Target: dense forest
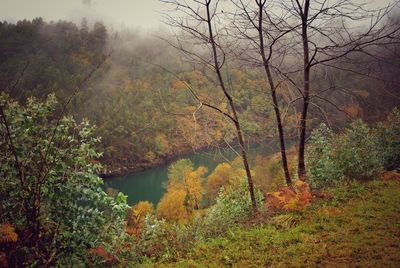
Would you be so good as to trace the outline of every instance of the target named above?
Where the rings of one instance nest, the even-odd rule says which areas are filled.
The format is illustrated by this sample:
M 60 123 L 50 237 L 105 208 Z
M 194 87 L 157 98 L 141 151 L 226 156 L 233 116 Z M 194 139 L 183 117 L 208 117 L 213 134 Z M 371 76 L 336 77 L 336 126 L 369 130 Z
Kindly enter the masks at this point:
M 79 92 L 68 107 L 68 112 L 78 119 L 87 118 L 96 126 L 96 134 L 103 138 L 99 149 L 105 153 L 101 160 L 112 172 L 120 168 L 133 169 L 156 164 L 165 159 L 178 156 L 185 152 L 209 146 L 217 146 L 226 142 L 232 142 L 233 138 L 223 118 L 211 116 L 209 111 L 198 111 L 196 134 L 194 130 L 193 113 L 199 108 L 184 83 L 189 83 L 199 89 L 205 95 L 212 94 L 209 98 L 220 97 L 214 92 L 215 84 L 202 71 L 180 61 L 177 53 L 165 48 L 166 44 L 161 40 L 142 36 L 140 33 L 128 32 L 118 33 L 118 37 L 109 36 L 105 27 L 100 23 L 95 23 L 90 30 L 85 20 L 80 27 L 69 22 L 47 23 L 39 19 L 32 21 L 20 21 L 16 25 L 2 23 L 2 55 L 3 59 L 2 86 L 13 98 L 23 101 L 32 96 L 43 99 L 53 91 L 61 102 L 67 100 L 85 78 L 91 73 L 90 81 L 85 81 L 88 87 Z M 229 75 L 232 83 L 237 84 L 236 89 L 237 98 L 241 100 L 241 113 L 248 122 L 247 131 L 259 139 L 269 127 L 267 123 L 268 107 L 262 102 L 267 101 L 263 93 L 263 84 L 254 72 L 236 69 Z M 245 91 L 242 87 L 255 89 Z
M 15 22 L 0 21 L 0 216 L 0 266 L 9 267 L 179 266 L 183 267 L 224 266 L 254 267 L 275 266 L 328 266 L 333 264 L 394 267 L 400 264 L 399 231 L 400 153 L 400 71 L 398 2 L 381 9 L 367 9 L 356 1 L 313 2 L 308 0 L 273 3 L 266 1 L 173 1 L 165 0 L 167 31 L 154 31 L 150 34 L 127 29 L 115 31 L 105 23 L 83 19 L 79 25 L 68 21 L 46 21 L 40 18 Z M 163 165 L 169 164 L 165 194 L 157 205 L 144 200 L 129 207 L 125 195 L 113 189 L 104 190 L 103 180 L 112 180 L 113 176 Z M 184 155 L 219 148 L 235 150 L 234 160 L 218 164 L 214 170 L 195 165 Z M 249 147 L 267 142 L 278 144 L 279 152 L 266 156 L 249 157 Z M 371 234 L 381 248 L 369 245 L 358 233 Z M 390 253 L 379 262 L 373 256 L 386 249 Z M 335 241 L 346 246 L 350 253 L 334 248 Z M 254 256 L 242 248 L 240 241 L 254 249 Z M 345 232 L 353 237 L 351 242 L 342 241 Z M 314 245 L 324 240 L 324 246 L 317 250 Z
M 79 26 L 69 22 L 46 23 L 41 18 L 30 21 L 21 21 L 15 24 L 1 23 L 1 87 L 15 99 L 23 102 L 33 96 L 43 100 L 52 92 L 62 102 L 67 100 L 77 87 L 86 87 L 77 93 L 67 108 L 69 113 L 77 119 L 88 118 L 96 128 L 96 134 L 103 138 L 99 148 L 104 154 L 100 161 L 111 171 L 147 167 L 196 149 L 223 145 L 235 140 L 229 125 L 224 118 L 206 109 L 198 109 L 198 104 L 187 88 L 186 83 L 208 99 L 218 101 L 221 97 L 208 70 L 182 60 L 177 53 L 158 37 L 146 37 L 139 33 L 131 32 L 118 33 L 116 37 L 111 35 L 103 24 L 97 22 L 89 28 L 86 20 Z M 310 110 L 310 123 L 316 126 L 323 121 L 340 130 L 351 118 L 362 117 L 365 122 L 375 122 L 383 119 L 398 102 L 396 96 L 398 73 L 397 61 L 387 62 L 397 55 L 389 49 L 382 48 L 374 53 L 380 55 L 379 61 L 362 57 L 362 61 L 370 61 L 367 74 L 360 63 L 355 55 L 353 64 L 355 69 L 352 73 L 334 69 L 315 74 L 316 87 L 322 89 L 321 97 L 329 98 L 329 103 L 316 99 Z M 276 136 L 270 95 L 266 94 L 267 87 L 259 69 L 243 68 L 241 62 L 234 62 L 223 74 L 232 86 L 232 95 L 238 108 L 248 143 L 257 142 Z M 299 96 L 288 85 L 282 84 L 277 92 L 282 111 Z M 301 109 L 292 104 L 286 116 L 287 132 L 291 137 L 296 136 L 296 118 Z M 226 101 L 215 104 L 226 110 Z M 197 126 L 192 116 L 196 111 Z M 79 85 L 91 73 L 84 85 Z

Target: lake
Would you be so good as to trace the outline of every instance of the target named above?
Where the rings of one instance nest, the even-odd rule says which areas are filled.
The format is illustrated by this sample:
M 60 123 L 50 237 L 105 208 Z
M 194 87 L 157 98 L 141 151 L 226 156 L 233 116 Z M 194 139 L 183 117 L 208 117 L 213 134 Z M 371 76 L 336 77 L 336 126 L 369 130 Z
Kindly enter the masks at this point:
M 155 206 L 164 194 L 166 189 L 163 186 L 167 181 L 168 168 L 171 163 L 170 163 L 143 171 L 134 172 L 126 175 L 109 178 L 104 181 L 104 189 L 110 187 L 119 191 L 128 196 L 128 204 L 131 205 L 140 201 L 146 200 L 152 202 Z M 202 166 L 207 167 L 209 173 L 211 173 L 219 163 L 226 162 L 234 159 L 237 155 L 232 149 L 227 148 L 223 150 L 207 150 L 190 154 L 180 158 L 189 158 L 193 163 L 195 168 Z M 263 145 L 253 145 L 248 148 L 250 162 L 254 162 L 255 156 L 259 154 L 266 156 L 278 151 L 279 149 L 279 142 L 271 142 Z

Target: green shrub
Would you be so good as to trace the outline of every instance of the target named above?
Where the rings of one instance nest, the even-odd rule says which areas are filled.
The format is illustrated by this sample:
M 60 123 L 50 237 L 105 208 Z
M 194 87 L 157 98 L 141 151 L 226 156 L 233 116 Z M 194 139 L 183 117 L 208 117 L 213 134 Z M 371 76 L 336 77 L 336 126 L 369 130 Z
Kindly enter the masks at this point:
M 227 229 L 235 224 L 248 218 L 252 213 L 250 196 L 248 191 L 247 184 L 243 181 L 238 189 L 233 190 L 227 193 L 222 188 L 216 200 L 216 204 L 209 208 L 208 212 L 204 218 L 204 232 L 206 237 L 212 236 L 214 234 L 223 234 Z M 255 192 L 257 204 L 263 204 L 264 197 L 261 191 L 257 188 L 255 188 Z
M 0 94 L 0 179 L 0 201 L 1 205 L 0 216 L 1 220 L 14 226 L 18 233 L 27 235 L 12 245 L 8 245 L 10 259 L 14 258 L 18 260 L 17 266 L 84 266 L 91 262 L 106 261 L 96 256 L 90 261 L 90 250 L 100 246 L 105 247 L 111 251 L 125 239 L 123 221 L 127 208 L 125 195 L 119 194 L 114 198 L 110 197 L 101 189 L 102 179 L 96 175 L 102 167 L 94 160 L 101 155 L 93 149 L 100 139 L 93 136 L 93 129 L 86 120 L 78 125 L 72 117 L 64 117 L 54 121 L 57 102 L 54 96 L 50 95 L 44 103 L 34 99 L 29 99 L 24 107 L 5 95 Z
M 378 145 L 376 137 L 372 135 L 368 126 L 360 121 L 356 121 L 350 127 L 340 134 L 335 134 L 323 124 L 317 129 L 313 131 L 310 142 L 307 159 L 308 163 L 311 186 L 318 187 L 349 179 L 360 179 L 364 180 L 376 178 L 382 170 L 382 160 L 378 149 Z
M 311 187 L 317 187 L 326 184 L 330 181 L 335 181 L 340 179 L 343 177 L 343 173 L 340 171 L 338 169 L 335 162 L 333 150 L 334 139 L 334 135 L 331 129 L 326 126 L 325 124 L 321 124 L 318 128 L 313 131 L 311 136 L 309 145 L 307 149 L 307 159 L 309 171 L 310 183 Z
M 169 250 L 171 246 L 170 240 L 172 239 L 171 230 L 167 225 L 165 219 L 157 219 L 157 217 L 153 215 L 148 214 L 145 218 L 144 226 L 141 231 L 141 235 L 136 245 L 136 249 L 135 250 L 138 254 L 138 256 L 145 256 L 150 257 L 154 259 L 159 259 L 164 258 L 169 255 Z
M 392 170 L 400 168 L 400 109 L 395 108 L 388 116 L 384 122 L 378 124 L 376 130 L 376 134 L 378 145 L 379 152 L 382 158 L 384 168 L 387 170 Z
M 336 141 L 338 148 L 338 163 L 341 170 L 343 170 L 345 178 L 362 179 L 373 179 L 377 177 L 382 170 L 382 162 L 379 153 L 376 138 L 372 135 L 371 135 L 369 127 L 361 121 L 357 121 L 348 128 L 343 135 L 339 135 Z

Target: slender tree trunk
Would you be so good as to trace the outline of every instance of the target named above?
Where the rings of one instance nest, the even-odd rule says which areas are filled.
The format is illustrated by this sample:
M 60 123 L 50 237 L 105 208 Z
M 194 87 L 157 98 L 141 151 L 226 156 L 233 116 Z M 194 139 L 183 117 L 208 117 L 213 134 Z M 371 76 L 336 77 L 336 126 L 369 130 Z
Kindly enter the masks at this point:
M 245 148 L 242 132 L 240 126 L 239 122 L 238 120 L 235 124 L 236 130 L 238 134 L 238 138 L 240 146 L 243 164 L 245 168 L 250 196 L 251 197 L 252 207 L 254 212 L 257 212 L 257 205 L 254 190 L 254 186 L 251 174 L 250 168 L 248 163 L 247 154 Z
M 298 153 L 298 175 L 299 179 L 305 180 L 306 176 L 305 157 L 305 143 L 306 137 L 307 115 L 309 102 L 310 80 L 310 70 L 311 68 L 309 60 L 309 49 L 307 27 L 308 29 L 308 16 L 310 0 L 305 0 L 304 11 L 302 11 L 300 7 L 302 23 L 302 32 L 303 54 L 303 102 L 301 115 L 300 122 Z
M 271 95 L 274 107 L 274 109 L 278 130 L 280 145 L 281 154 L 282 162 L 282 167 L 284 171 L 285 177 L 286 182 L 289 187 L 292 183 L 288 166 L 286 153 L 285 142 L 283 127 L 280 112 L 276 95 L 276 90 L 274 82 L 269 65 L 268 60 L 265 53 L 264 47 L 263 24 L 263 8 L 266 2 L 259 2 L 256 0 L 257 4 L 259 7 L 259 25 L 258 30 L 259 36 L 260 52 L 262 57 L 264 68 L 266 73 L 269 86 L 271 91 Z
M 282 162 L 282 167 L 284 171 L 285 177 L 286 182 L 288 186 L 292 186 L 292 182 L 288 166 L 286 151 L 286 147 L 285 143 L 284 132 L 279 108 L 276 95 L 276 88 L 274 87 L 274 83 L 272 79 L 271 73 L 268 65 L 266 63 L 265 67 L 271 89 L 271 95 L 274 107 L 274 108 L 276 119 L 278 130 L 280 145 L 281 154 Z
M 218 79 L 221 88 L 223 92 L 229 103 L 229 105 L 232 111 L 237 136 L 240 147 L 243 164 L 246 172 L 247 179 L 248 185 L 252 206 L 253 212 L 256 213 L 257 211 L 257 204 L 254 191 L 254 186 L 249 165 L 247 157 L 247 153 L 245 149 L 243 136 L 240 124 L 235 106 L 233 100 L 226 87 L 221 73 L 221 68 L 218 60 L 218 56 L 217 49 L 213 33 L 212 26 L 212 20 L 210 12 L 210 8 L 211 0 L 206 1 L 207 23 L 209 35 L 209 42 L 211 43 L 213 56 L 214 66 Z

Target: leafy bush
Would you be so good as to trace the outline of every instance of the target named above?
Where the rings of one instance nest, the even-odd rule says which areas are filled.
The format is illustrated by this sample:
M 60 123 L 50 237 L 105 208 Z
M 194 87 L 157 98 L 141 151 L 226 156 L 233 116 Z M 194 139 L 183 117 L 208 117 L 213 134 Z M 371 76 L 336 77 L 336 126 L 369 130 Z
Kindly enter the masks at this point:
M 380 154 L 378 148 L 377 139 L 372 135 L 368 126 L 361 121 L 357 121 L 341 134 L 334 134 L 326 125 L 322 124 L 318 129 L 314 130 L 311 136 L 307 159 L 309 168 L 310 184 L 314 187 L 318 187 L 347 179 L 372 179 L 377 177 L 382 169 L 382 163 Z
M 382 158 L 384 168 L 387 170 L 392 170 L 400 168 L 400 109 L 395 108 L 388 116 L 384 122 L 378 124 L 375 135 L 376 134 L 378 145 L 379 152 Z
M 247 184 L 243 181 L 238 189 L 233 190 L 227 193 L 226 194 L 223 188 L 222 188 L 216 200 L 216 204 L 209 208 L 208 212 L 204 218 L 205 232 L 206 232 L 205 236 L 209 236 L 211 235 L 206 233 L 222 233 L 231 226 L 238 222 L 243 221 L 249 217 L 252 213 L 250 196 L 248 191 Z M 255 190 L 256 200 L 258 204 L 262 204 L 264 199 L 262 192 L 256 187 Z
M 197 242 L 220 235 L 224 235 L 228 229 L 234 227 L 237 223 L 246 221 L 252 212 L 251 202 L 246 183 L 243 179 L 238 188 L 226 192 L 222 187 L 215 205 L 204 211 L 204 215 L 200 212 L 195 214 L 191 221 L 183 223 L 178 221 L 172 222 L 168 222 L 164 219 L 157 219 L 156 215 L 147 214 L 143 225 L 141 229 L 133 250 L 136 255 L 136 263 L 141 264 L 147 261 L 172 261 L 176 260 L 183 254 L 187 254 Z M 258 204 L 262 204 L 264 198 L 260 190 L 256 187 L 256 196 Z
M 382 162 L 380 158 L 376 139 L 371 133 L 369 127 L 361 121 L 357 121 L 348 128 L 343 135 L 338 135 L 336 142 L 339 146 L 338 147 L 339 166 L 343 170 L 345 178 L 364 179 L 376 179 L 382 170 Z
M 333 145 L 334 135 L 331 129 L 328 128 L 325 124 L 321 124 L 318 128 L 313 131 L 310 138 L 310 142 L 308 148 L 307 158 L 308 166 L 309 170 L 310 182 L 312 186 L 319 186 L 323 184 L 327 184 L 331 180 L 336 180 L 340 178 L 342 174 L 338 172 L 334 161 L 332 149 Z
M 1 220 L 12 225 L 21 238 L 16 244 L 9 245 L 10 257 L 18 260 L 17 266 L 33 266 L 64 265 L 81 266 L 88 261 L 88 250 L 103 244 L 110 248 L 120 243 L 124 237 L 123 219 L 127 208 L 126 197 L 120 194 L 114 199 L 110 197 L 101 189 L 102 179 L 96 175 L 100 168 L 95 159 L 101 155 L 93 148 L 100 138 L 93 137 L 93 129 L 86 120 L 78 125 L 70 116 L 54 120 L 57 101 L 51 94 L 44 103 L 30 98 L 26 105 L 22 106 L 5 95 L 0 95 L 0 166 L 0 202 L 2 206 L 0 213 Z
M 148 214 L 145 219 L 144 225 L 141 231 L 141 235 L 140 239 L 137 244 L 137 251 L 139 255 L 146 256 L 154 258 L 160 258 L 164 256 L 170 247 L 168 242 L 171 236 L 170 234 L 170 230 L 167 226 L 165 219 L 158 220 L 155 216 Z

